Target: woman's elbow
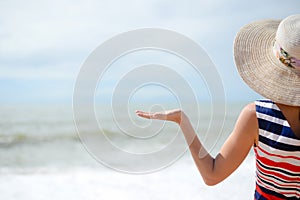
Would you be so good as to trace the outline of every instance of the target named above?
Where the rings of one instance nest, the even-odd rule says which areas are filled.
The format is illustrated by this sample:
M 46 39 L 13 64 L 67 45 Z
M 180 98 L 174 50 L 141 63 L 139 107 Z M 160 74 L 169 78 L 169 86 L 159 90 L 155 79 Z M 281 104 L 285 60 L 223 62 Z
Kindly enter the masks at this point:
M 222 180 L 211 178 L 203 177 L 203 179 L 204 183 L 208 186 L 214 186 L 221 182 Z

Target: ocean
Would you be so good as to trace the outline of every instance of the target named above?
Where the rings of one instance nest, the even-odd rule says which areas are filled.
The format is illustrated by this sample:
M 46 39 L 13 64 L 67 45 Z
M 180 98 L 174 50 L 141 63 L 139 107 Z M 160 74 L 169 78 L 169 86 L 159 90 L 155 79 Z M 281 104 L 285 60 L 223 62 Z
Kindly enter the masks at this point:
M 72 105 L 10 106 L 2 106 L 0 110 L 0 199 L 11 200 L 60 200 L 71 199 L 75 200 L 124 199 L 132 200 L 143 199 L 147 200 L 168 199 L 253 199 L 255 183 L 255 162 L 252 150 L 240 167 L 226 180 L 215 186 L 206 186 L 200 176 L 180 132 L 175 124 L 159 122 L 150 122 L 146 120 L 137 118 L 134 114 L 134 109 L 150 109 L 146 107 L 131 106 L 127 113 L 119 113 L 118 109 L 110 114 L 110 105 L 95 106 L 97 119 L 100 125 L 98 130 L 88 129 L 90 125 L 87 117 L 82 123 L 87 128 L 85 133 L 78 133 L 73 116 Z M 198 135 L 212 155 L 216 155 L 233 128 L 238 115 L 245 103 L 227 103 L 226 108 L 225 123 L 220 132 L 215 133 L 215 123 L 221 123 L 224 117 L 224 113 L 214 112 L 216 122 L 210 122 L 212 112 L 206 104 L 200 105 L 200 115 L 189 116 L 197 130 Z M 99 133 L 106 136 L 99 139 Z M 100 142 L 108 139 L 109 143 Z M 194 110 L 192 104 L 190 110 Z

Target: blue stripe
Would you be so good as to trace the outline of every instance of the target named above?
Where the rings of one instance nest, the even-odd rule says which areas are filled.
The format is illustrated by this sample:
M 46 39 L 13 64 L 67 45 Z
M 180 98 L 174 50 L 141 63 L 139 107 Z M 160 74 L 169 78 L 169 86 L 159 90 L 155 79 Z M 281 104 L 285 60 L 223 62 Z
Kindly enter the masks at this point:
M 295 174 L 287 171 L 285 171 L 279 168 L 274 168 L 266 165 L 261 162 L 262 161 L 257 160 L 257 162 L 260 166 L 261 167 L 268 170 L 281 173 L 285 174 L 289 176 L 296 177 L 300 176 L 300 172 L 299 174 Z
M 259 100 L 255 100 L 258 102 L 270 103 L 274 103 L 270 100 L 268 99 L 261 99 Z
M 256 111 L 260 113 L 266 114 L 270 116 L 278 118 L 283 120 L 287 120 L 286 119 L 282 112 L 279 110 L 274 109 L 270 108 L 263 107 L 259 105 L 256 105 Z
M 300 147 L 298 143 L 299 139 L 294 133 L 290 127 L 281 125 L 267 120 L 258 118 L 258 122 L 260 131 L 266 131 L 270 132 L 270 136 L 273 134 L 280 136 L 283 136 L 289 138 L 295 139 L 295 144 L 288 144 L 272 140 L 266 137 L 259 134 L 259 141 L 273 148 L 288 152 L 293 152 L 300 151 Z M 283 114 L 271 100 L 259 100 L 255 102 L 256 104 L 256 112 L 264 114 L 269 116 L 274 119 L 274 118 L 283 120 L 287 121 Z M 282 181 L 284 183 L 288 182 L 277 177 L 273 177 L 273 174 L 268 174 L 262 173 L 257 167 L 257 180 L 259 180 L 264 184 L 272 186 L 280 190 L 295 191 L 300 191 L 300 189 L 298 186 L 294 188 L 282 188 L 278 186 L 263 179 L 259 174 L 260 173 L 267 177 L 273 178 L 278 181 Z M 277 193 L 273 191 L 260 186 L 257 183 L 257 187 L 261 189 L 262 193 L 266 193 L 266 197 L 263 197 L 263 194 L 259 194 L 259 192 L 255 191 L 255 199 L 264 200 L 268 198 L 267 194 L 275 196 L 284 199 L 300 199 L 295 196 L 290 198 L 286 197 L 282 194 Z M 295 177 L 299 177 L 300 175 L 299 173 L 294 173 L 288 172 L 283 169 L 279 169 L 273 168 L 277 166 L 271 166 L 263 164 L 259 159 L 256 159 L 257 165 L 264 169 L 266 169 L 275 172 L 280 172 L 289 176 Z M 265 105 L 257 105 L 261 102 L 267 104 L 269 108 L 263 106 Z M 296 181 L 292 182 L 288 181 L 290 183 L 299 183 Z M 281 162 L 287 162 L 284 158 Z
M 271 178 L 275 179 L 282 182 L 292 184 L 296 184 L 300 182 L 298 181 L 289 181 L 283 180 L 277 177 L 272 175 L 273 174 L 267 174 L 263 172 L 258 169 L 256 170 L 258 171 L 265 176 Z M 288 173 L 282 170 L 279 170 L 268 167 L 264 167 L 262 166 L 266 166 L 261 163 L 258 164 L 263 168 L 268 169 L 269 169 L 275 172 L 281 171 L 286 175 L 291 173 Z M 292 174 L 292 176 L 296 176 L 298 175 Z
M 272 140 L 261 135 L 259 135 L 259 141 L 273 148 L 289 152 L 293 152 L 300 151 L 300 146 L 291 145 L 287 144 Z
M 295 135 L 290 127 L 284 126 L 273 122 L 267 121 L 268 120 L 258 118 L 259 128 L 267 131 L 277 135 L 281 135 L 286 137 L 299 140 Z
M 296 194 L 297 190 L 299 193 L 300 189 L 298 188 L 282 188 L 270 182 L 265 180 L 258 176 L 257 178 L 262 182 L 267 185 L 272 186 L 272 187 L 282 191 L 282 190 L 286 191 L 295 192 Z M 275 196 L 277 196 L 281 195 L 283 196 L 282 194 L 273 192 L 278 195 Z
M 255 192 L 254 196 L 255 200 L 269 200 L 267 199 L 266 198 L 261 195 L 263 194 L 261 194 L 255 190 Z
M 286 199 L 292 199 L 290 200 L 295 199 L 295 200 L 298 198 L 293 197 L 289 198 L 281 194 L 275 192 L 271 190 L 269 190 L 258 185 L 257 185 L 261 190 L 263 192 L 267 194 L 275 196 L 279 198 Z M 263 196 L 261 193 L 259 197 L 261 197 L 257 199 L 262 200 L 270 200 L 268 199 L 267 199 L 264 197 Z M 255 192 L 259 194 L 257 191 Z

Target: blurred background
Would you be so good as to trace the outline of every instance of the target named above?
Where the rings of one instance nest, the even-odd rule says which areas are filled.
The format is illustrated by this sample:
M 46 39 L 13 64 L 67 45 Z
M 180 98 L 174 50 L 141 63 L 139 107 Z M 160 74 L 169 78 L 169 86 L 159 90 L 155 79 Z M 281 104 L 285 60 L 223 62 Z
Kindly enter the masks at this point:
M 240 27 L 252 21 L 266 18 L 281 19 L 299 12 L 300 4 L 299 0 L 276 1 L 267 0 L 241 1 L 236 0 L 220 1 L 215 0 L 167 1 L 155 0 L 151 1 L 91 0 L 34 1 L 0 0 L 0 172 L 0 199 L 7 199 L 139 199 L 186 199 L 195 197 L 209 199 L 238 199 L 242 196 L 252 200 L 255 182 L 254 162 L 252 153 L 235 173 L 225 181 L 214 187 L 205 186 L 189 154 L 185 154 L 172 165 L 155 173 L 136 175 L 117 172 L 102 165 L 87 152 L 78 137 L 73 119 L 72 98 L 76 78 L 84 62 L 92 51 L 105 41 L 118 34 L 140 28 L 159 28 L 173 30 L 186 36 L 198 43 L 209 55 L 222 79 L 226 101 L 227 113 L 220 113 L 220 119 L 225 118 L 226 122 L 220 138 L 212 134 L 211 139 L 218 142 L 211 150 L 215 154 L 230 132 L 239 113 L 243 106 L 261 97 L 245 85 L 237 73 L 233 59 L 233 40 Z M 129 66 L 135 64 L 137 59 L 143 61 L 164 58 L 168 55 L 145 52 L 128 58 L 120 63 L 116 63 L 105 79 L 101 89 L 109 92 L 105 95 L 98 95 L 97 99 L 101 102 L 101 109 L 110 109 L 108 96 L 120 78 L 119 69 L 125 63 Z M 172 98 L 158 96 L 165 91 L 150 90 L 141 91 L 139 103 L 150 104 L 157 102 L 157 98 L 166 105 L 172 104 Z M 112 135 L 117 134 L 112 117 L 106 117 L 104 129 Z M 205 130 L 211 114 L 209 110 L 204 110 L 201 119 L 202 123 L 198 130 Z M 209 91 L 199 92 L 199 102 L 203 107 L 210 101 Z M 202 84 L 194 81 L 191 87 L 196 90 Z M 169 65 L 175 64 L 175 60 L 169 59 Z M 171 132 L 175 127 L 170 127 L 165 132 Z

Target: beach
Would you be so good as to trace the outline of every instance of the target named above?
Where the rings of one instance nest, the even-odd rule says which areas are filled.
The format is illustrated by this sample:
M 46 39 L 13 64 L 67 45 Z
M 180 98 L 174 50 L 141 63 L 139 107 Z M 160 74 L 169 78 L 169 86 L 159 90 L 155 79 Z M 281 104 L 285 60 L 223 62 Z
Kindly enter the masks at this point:
M 90 155 L 79 138 L 74 124 L 71 106 L 25 106 L 14 107 L 10 106 L 1 108 L 1 117 L 0 154 L 0 189 L 1 199 L 12 200 L 17 199 L 26 200 L 43 199 L 48 200 L 73 199 L 77 200 L 85 199 L 89 200 L 98 199 L 190 199 L 242 199 L 253 199 L 255 183 L 255 161 L 252 151 L 240 167 L 226 180 L 215 186 L 206 186 L 202 180 L 193 162 L 189 152 L 185 153 L 173 163 L 150 173 L 141 173 L 137 174 L 120 172 L 103 165 Z M 244 103 L 228 105 L 230 112 L 226 116 L 226 123 L 222 134 L 211 153 L 215 155 L 227 136 L 229 131 L 233 126 L 238 114 Z M 121 160 L 118 167 L 122 168 L 127 163 Z M 109 128 L 114 122 L 107 119 L 106 123 Z M 112 128 L 111 132 L 116 131 Z

